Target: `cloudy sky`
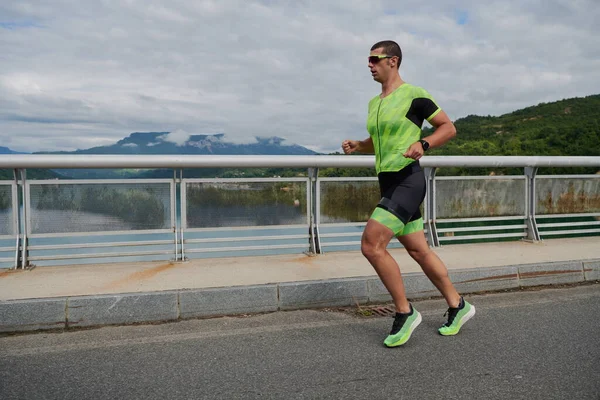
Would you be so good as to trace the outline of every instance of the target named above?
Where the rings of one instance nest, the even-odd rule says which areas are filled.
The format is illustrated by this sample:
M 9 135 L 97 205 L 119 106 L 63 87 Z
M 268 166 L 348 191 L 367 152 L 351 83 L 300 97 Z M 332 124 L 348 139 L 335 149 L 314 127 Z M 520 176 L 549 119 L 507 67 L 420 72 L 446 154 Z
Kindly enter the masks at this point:
M 135 131 L 173 131 L 172 140 L 182 141 L 190 134 L 224 133 L 230 142 L 251 142 L 255 136 L 281 136 L 287 141 L 325 152 L 339 150 L 343 138 L 366 138 L 365 122 L 367 101 L 379 93 L 380 86 L 370 78 L 366 58 L 373 43 L 387 38 L 398 41 L 404 52 L 401 75 L 407 82 L 427 88 L 453 120 L 472 114 L 497 115 L 539 103 L 600 93 L 600 7 L 597 0 L 416 1 L 356 0 L 3 0 L 0 4 L 0 145 L 21 151 L 71 150 L 111 144 Z

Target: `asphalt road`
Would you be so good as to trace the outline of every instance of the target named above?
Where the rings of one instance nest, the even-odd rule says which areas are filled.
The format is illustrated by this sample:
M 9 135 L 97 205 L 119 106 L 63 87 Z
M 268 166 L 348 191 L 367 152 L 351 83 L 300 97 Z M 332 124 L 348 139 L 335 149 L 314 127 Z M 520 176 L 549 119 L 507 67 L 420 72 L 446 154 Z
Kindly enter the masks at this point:
M 65 333 L 43 333 L 0 337 L 0 399 L 266 399 L 600 399 L 600 284 L 559 289 L 495 294 L 466 297 L 477 307 L 477 314 L 456 337 L 441 337 L 436 330 L 443 321 L 444 303 L 440 299 L 413 303 L 423 313 L 423 321 L 406 346 L 388 350 L 381 344 L 392 323 L 391 317 L 363 317 L 347 311 L 295 311 L 245 317 L 187 321 L 160 325 L 113 327 Z

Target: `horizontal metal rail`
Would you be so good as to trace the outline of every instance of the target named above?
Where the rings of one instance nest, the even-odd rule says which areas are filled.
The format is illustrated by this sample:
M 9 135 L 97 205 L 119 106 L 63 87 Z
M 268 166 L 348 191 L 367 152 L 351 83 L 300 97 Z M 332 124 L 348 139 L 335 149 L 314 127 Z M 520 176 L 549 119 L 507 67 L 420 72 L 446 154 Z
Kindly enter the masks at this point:
M 292 235 L 270 236 L 241 237 L 214 238 L 200 239 L 185 239 L 184 244 L 197 243 L 221 243 L 234 242 L 247 241 L 270 240 L 281 240 L 304 239 L 308 239 L 310 235 L 307 234 L 303 235 Z
M 579 234 L 600 233 L 600 228 L 598 229 L 584 229 L 568 230 L 546 231 L 542 231 L 539 233 L 543 236 L 550 235 L 560 235 Z
M 515 216 L 511 216 L 491 217 L 477 217 L 455 218 L 450 218 L 436 219 L 436 223 L 445 223 L 468 222 L 479 222 L 496 221 L 517 220 L 521 220 L 526 216 L 522 215 Z
M 81 254 L 69 254 L 46 256 L 29 256 L 28 259 L 32 261 L 55 260 L 79 259 L 86 258 L 112 258 L 143 256 L 156 255 L 173 254 L 173 250 L 163 251 L 145 251 L 122 253 L 92 253 L 83 255 Z
M 109 168 L 175 168 L 260 168 L 264 167 L 285 168 L 374 167 L 375 156 L 313 155 L 308 156 L 254 155 L 95 155 L 77 155 L 65 154 L 55 155 L 41 154 L 19 155 L 0 155 L 0 168 L 19 169 L 36 168 L 57 169 L 92 168 L 96 169 Z M 600 157 L 585 156 L 430 156 L 421 157 L 420 163 L 424 167 L 585 167 L 600 167 Z
M 571 227 L 575 224 L 572 222 L 567 222 L 563 223 L 544 223 L 540 224 L 540 223 L 537 224 L 539 228 L 554 227 Z M 577 222 L 576 225 L 579 226 L 591 226 L 600 225 L 600 221 L 589 221 L 587 222 Z
M 582 217 L 580 218 L 589 217 L 600 217 L 600 213 L 573 213 L 569 214 L 536 214 L 536 218 L 539 219 L 543 219 L 564 218 L 577 218 Z
M 62 238 L 66 237 L 87 236 L 108 236 L 131 235 L 140 235 L 163 234 L 170 234 L 174 233 L 174 228 L 169 228 L 167 229 L 137 230 L 132 230 L 128 231 L 124 230 L 114 231 L 106 231 L 84 232 L 74 232 L 52 233 L 29 233 L 28 236 L 30 238 Z
M 30 250 L 52 250 L 71 249 L 94 248 L 124 247 L 154 246 L 161 245 L 173 245 L 175 242 L 175 240 L 157 240 L 153 241 L 125 242 L 99 243 L 89 243 L 75 244 L 53 245 L 29 245 L 28 248 Z
M 271 225 L 249 226 L 244 226 L 216 227 L 196 228 L 192 228 L 186 227 L 186 232 L 218 232 L 241 231 L 256 231 L 269 230 L 292 229 L 296 229 L 301 228 L 308 229 L 308 224 L 295 224 L 291 225 Z M 237 236 L 232 236 L 229 238 L 237 238 Z
M 523 231 L 518 233 L 504 233 L 500 234 L 478 235 L 473 235 L 451 236 L 440 236 L 439 239 L 441 241 L 453 241 L 464 240 L 487 239 L 500 238 L 521 237 L 525 237 L 526 235 Z
M 200 253 L 221 252 L 240 251 L 263 250 L 279 249 L 302 248 L 306 248 L 307 246 L 303 244 L 291 244 L 287 245 L 274 245 L 252 246 L 226 247 L 210 248 L 192 248 L 190 249 L 186 248 L 186 253 Z
M 505 230 L 522 229 L 527 228 L 526 224 L 516 224 L 514 225 L 490 226 L 477 226 L 467 227 L 445 228 L 437 228 L 437 232 L 441 233 L 452 232 L 461 232 L 484 231 Z

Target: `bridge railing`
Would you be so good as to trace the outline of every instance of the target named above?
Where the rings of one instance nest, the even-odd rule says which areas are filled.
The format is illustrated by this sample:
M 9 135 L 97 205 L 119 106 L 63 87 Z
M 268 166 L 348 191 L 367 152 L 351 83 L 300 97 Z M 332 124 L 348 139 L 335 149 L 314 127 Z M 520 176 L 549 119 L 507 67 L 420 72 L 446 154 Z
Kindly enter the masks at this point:
M 320 177 L 320 168 L 355 168 L 374 167 L 374 156 L 220 156 L 2 155 L 0 167 L 14 169 L 14 181 L 0 181 L 0 268 L 86 263 L 161 260 L 183 261 L 190 258 L 293 253 L 319 254 L 328 251 L 355 250 L 360 249 L 360 235 L 380 196 L 376 177 Z M 600 175 L 537 175 L 538 167 L 600 167 L 600 157 L 489 157 L 427 156 L 420 161 L 426 173 L 427 193 L 422 209 L 426 237 L 431 245 L 508 240 L 541 240 L 552 237 L 600 235 Z M 27 169 L 104 168 L 170 168 L 174 171 L 172 179 L 27 180 Z M 182 168 L 299 168 L 307 172 L 296 177 L 191 179 L 182 177 Z M 485 168 L 522 167 L 522 175 L 436 176 L 437 170 L 448 167 Z

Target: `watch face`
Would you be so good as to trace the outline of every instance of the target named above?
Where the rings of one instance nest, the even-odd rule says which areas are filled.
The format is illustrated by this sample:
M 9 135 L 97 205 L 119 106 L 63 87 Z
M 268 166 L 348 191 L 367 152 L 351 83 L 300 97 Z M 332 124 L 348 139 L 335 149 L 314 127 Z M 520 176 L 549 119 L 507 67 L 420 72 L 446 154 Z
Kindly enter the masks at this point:
M 422 145 L 424 150 L 427 151 L 429 148 L 429 143 L 427 141 L 423 140 L 420 141 Z

